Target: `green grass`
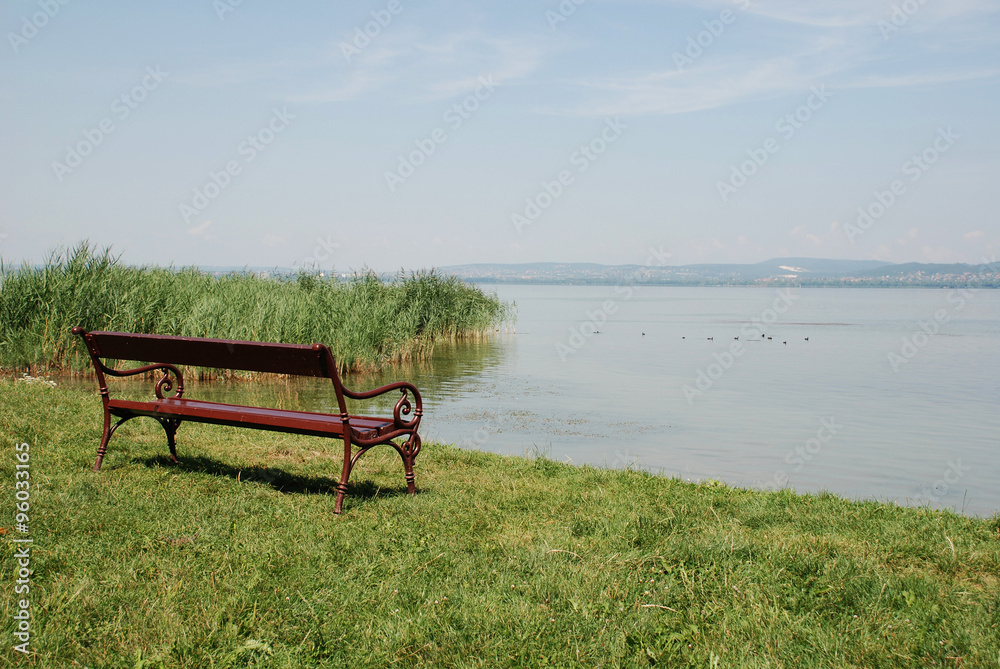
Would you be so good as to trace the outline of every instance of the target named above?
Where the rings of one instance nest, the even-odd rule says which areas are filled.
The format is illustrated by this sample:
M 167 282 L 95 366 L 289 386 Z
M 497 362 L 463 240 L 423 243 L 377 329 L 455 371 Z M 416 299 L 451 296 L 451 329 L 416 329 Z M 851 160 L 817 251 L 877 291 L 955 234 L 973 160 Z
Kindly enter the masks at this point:
M 38 667 L 527 667 L 998 667 L 1000 658 L 1000 516 L 989 520 L 870 502 L 693 484 L 640 472 L 567 466 L 544 458 L 505 457 L 428 443 L 416 463 L 418 496 L 406 496 L 401 463 L 387 447 L 360 460 L 343 516 L 334 517 L 332 486 L 340 466 L 337 444 L 320 439 L 188 424 L 178 431 L 179 466 L 168 465 L 163 431 L 153 421 L 134 420 L 118 430 L 101 474 L 90 472 L 100 432 L 100 402 L 97 394 L 0 379 L 0 476 L 5 520 L 0 628 L 3 664 Z M 15 657 L 12 647 L 14 548 L 14 443 L 30 443 L 32 658 Z
M 318 342 L 329 344 L 343 371 L 370 371 L 392 363 L 430 354 L 435 340 L 475 335 L 493 331 L 513 317 L 512 307 L 453 277 L 444 277 L 432 271 L 412 274 L 392 283 L 381 282 L 374 274 L 364 273 L 345 283 L 305 273 L 289 279 L 265 278 L 247 274 L 234 274 L 218 278 L 193 269 L 174 269 L 124 266 L 108 249 L 98 252 L 84 242 L 70 251 L 53 253 L 43 267 L 0 268 L 0 368 L 83 369 L 90 366 L 84 347 L 69 331 L 76 324 L 88 329 L 307 344 Z

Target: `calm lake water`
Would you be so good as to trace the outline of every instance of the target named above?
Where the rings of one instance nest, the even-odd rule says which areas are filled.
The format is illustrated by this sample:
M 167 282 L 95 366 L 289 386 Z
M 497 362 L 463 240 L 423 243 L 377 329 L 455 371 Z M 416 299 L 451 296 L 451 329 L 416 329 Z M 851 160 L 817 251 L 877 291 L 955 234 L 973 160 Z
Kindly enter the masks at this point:
M 517 333 L 473 344 L 439 348 L 431 364 L 411 371 L 426 395 L 426 438 L 507 454 L 538 451 L 558 460 L 614 467 L 635 466 L 695 480 L 711 478 L 746 487 L 789 486 L 801 491 L 829 490 L 845 496 L 945 507 L 983 516 L 1000 510 L 1000 291 L 726 288 L 526 286 L 485 286 L 518 307 Z
M 987 517 L 1000 509 L 1000 291 L 722 288 L 485 285 L 485 289 L 517 304 L 516 333 L 462 344 L 438 346 L 432 361 L 378 375 L 346 379 L 348 386 L 363 390 L 399 377 L 414 381 L 424 395 L 423 438 L 506 454 L 542 453 L 555 460 L 620 468 L 633 466 L 694 480 L 710 478 L 745 487 L 792 487 L 799 491 L 831 491 L 844 496 L 946 508 Z M 283 406 L 335 412 L 330 386 L 309 381 L 269 389 Z M 226 387 L 202 385 L 188 394 L 193 397 L 225 396 Z

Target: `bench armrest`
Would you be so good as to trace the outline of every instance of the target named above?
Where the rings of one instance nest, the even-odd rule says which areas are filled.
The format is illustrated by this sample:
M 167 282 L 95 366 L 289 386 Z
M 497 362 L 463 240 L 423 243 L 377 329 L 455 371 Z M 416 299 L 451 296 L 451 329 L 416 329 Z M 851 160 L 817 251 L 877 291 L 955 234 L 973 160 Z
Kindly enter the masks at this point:
M 110 395 L 105 376 L 126 377 L 162 369 L 164 374 L 155 383 L 154 391 L 157 398 L 164 399 L 163 392 L 170 392 L 174 390 L 174 380 L 170 375 L 175 376 L 177 389 L 172 397 L 178 399 L 182 397 L 184 390 L 183 376 L 179 369 L 171 363 L 155 363 L 136 368 L 124 370 L 117 370 L 107 365 L 103 362 L 101 353 L 94 339 L 94 335 L 88 332 L 83 327 L 77 326 L 72 328 L 71 333 L 80 336 L 83 340 L 93 363 L 101 395 L 106 402 Z
M 393 412 L 393 418 L 396 427 L 401 429 L 416 430 L 422 415 L 422 400 L 418 389 L 412 384 L 408 382 L 395 382 L 373 390 L 361 392 L 354 392 L 342 386 L 344 396 L 351 399 L 360 400 L 373 398 L 396 389 L 401 390 L 401 396 L 395 405 Z M 412 407 L 407 393 L 411 392 L 416 406 Z M 403 417 L 410 416 L 411 410 L 414 416 L 408 420 Z
M 155 384 L 154 391 L 157 398 L 164 399 L 163 391 L 170 392 L 174 389 L 174 380 L 170 376 L 171 372 L 176 378 L 177 388 L 172 397 L 178 399 L 182 397 L 184 390 L 183 376 L 180 370 L 173 365 L 165 363 L 159 363 L 126 370 L 117 370 L 101 363 L 101 371 L 105 374 L 117 377 L 125 377 L 162 369 L 164 373 Z

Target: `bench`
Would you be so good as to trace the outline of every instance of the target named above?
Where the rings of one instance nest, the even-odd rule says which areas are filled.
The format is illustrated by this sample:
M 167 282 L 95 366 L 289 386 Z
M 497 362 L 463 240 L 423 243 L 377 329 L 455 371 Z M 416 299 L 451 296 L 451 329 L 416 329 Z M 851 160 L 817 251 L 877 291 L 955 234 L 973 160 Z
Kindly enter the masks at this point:
M 100 471 L 110 438 L 124 422 L 145 415 L 157 420 L 165 430 L 172 462 L 178 463 L 175 445 L 175 432 L 186 421 L 342 439 L 344 446 L 344 458 L 334 512 L 340 514 L 351 471 L 361 455 L 376 445 L 387 444 L 396 449 L 403 461 L 408 491 L 415 494 L 413 466 L 421 446 L 418 429 L 422 414 L 421 396 L 416 387 L 408 382 L 396 382 L 365 392 L 354 392 L 343 386 L 331 350 L 325 344 L 298 345 L 99 331 L 89 332 L 78 326 L 71 331 L 82 338 L 92 359 L 104 408 L 104 428 L 94 467 L 95 472 Z M 243 406 L 183 398 L 184 382 L 180 366 L 222 369 L 331 379 L 340 414 L 333 414 Z M 161 374 L 154 387 L 155 400 L 137 401 L 111 398 L 106 377 L 126 377 L 148 373 Z M 364 400 L 394 391 L 401 392 L 390 418 L 349 415 L 345 399 Z M 133 361 L 148 364 L 129 369 L 119 370 L 107 365 L 103 360 Z

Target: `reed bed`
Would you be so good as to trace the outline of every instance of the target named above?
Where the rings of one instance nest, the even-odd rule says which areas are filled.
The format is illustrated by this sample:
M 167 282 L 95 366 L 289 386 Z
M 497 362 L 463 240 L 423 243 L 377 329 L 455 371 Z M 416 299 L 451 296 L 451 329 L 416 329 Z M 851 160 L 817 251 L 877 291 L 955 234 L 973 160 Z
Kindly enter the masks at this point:
M 452 276 L 445 277 L 432 270 L 397 276 L 395 281 L 382 281 L 371 271 L 360 272 L 347 282 L 307 273 L 284 277 L 265 277 L 246 272 L 217 277 L 193 268 L 132 267 L 124 264 L 108 249 L 98 250 L 85 241 L 71 249 L 54 251 L 42 266 L 23 265 L 14 270 L 0 262 L 0 367 L 10 370 L 72 371 L 85 369 L 90 362 L 70 328 L 77 325 L 89 329 L 306 344 L 320 342 L 330 345 L 343 372 L 373 371 L 392 363 L 428 356 L 436 340 L 483 335 L 503 327 L 513 319 L 513 307 Z

